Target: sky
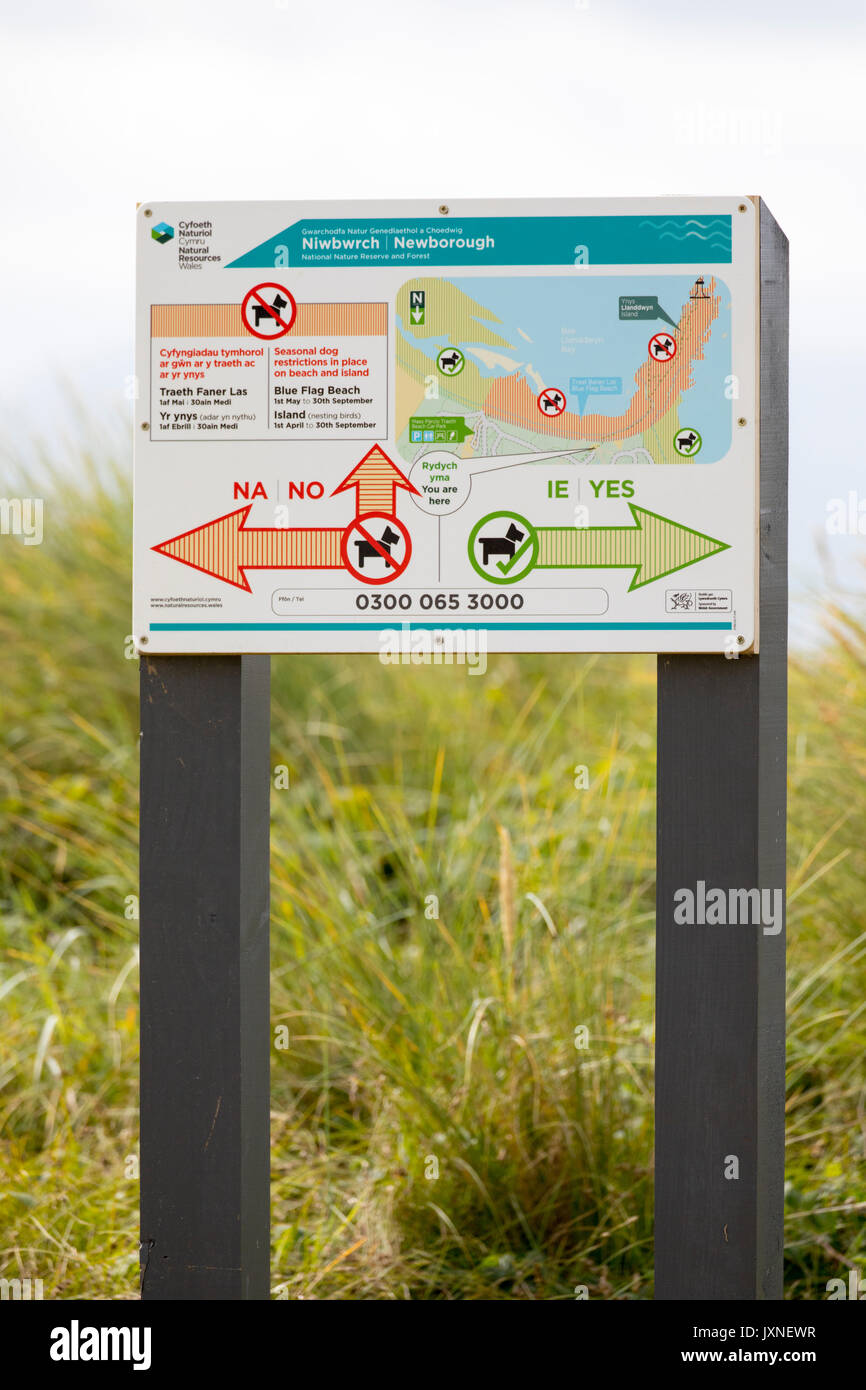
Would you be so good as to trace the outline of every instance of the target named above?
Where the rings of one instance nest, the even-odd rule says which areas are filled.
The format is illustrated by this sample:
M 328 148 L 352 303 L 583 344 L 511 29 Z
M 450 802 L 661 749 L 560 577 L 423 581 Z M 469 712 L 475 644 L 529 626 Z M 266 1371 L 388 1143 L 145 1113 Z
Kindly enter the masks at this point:
M 561 197 L 760 193 L 791 242 L 791 573 L 798 594 L 862 583 L 866 535 L 827 535 L 828 504 L 853 492 L 866 499 L 861 399 L 864 362 L 864 6 L 854 0 L 730 0 L 712 7 L 685 0 L 449 0 L 300 3 L 296 0 L 34 0 L 26 7 L 2 0 L 2 184 L 5 194 L 0 272 L 5 331 L 0 339 L 0 468 L 42 442 L 72 467 L 86 420 L 113 426 L 128 419 L 132 348 L 134 210 L 137 202 L 175 199 Z

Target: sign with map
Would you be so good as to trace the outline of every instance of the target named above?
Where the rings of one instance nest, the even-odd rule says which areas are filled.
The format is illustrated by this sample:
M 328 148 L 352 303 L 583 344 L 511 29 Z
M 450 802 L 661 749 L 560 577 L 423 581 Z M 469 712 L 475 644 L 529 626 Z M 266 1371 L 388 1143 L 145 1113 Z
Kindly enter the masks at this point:
M 398 636 L 401 652 L 450 650 L 470 633 L 491 651 L 693 651 L 737 655 L 756 649 L 757 423 L 756 204 L 749 197 L 456 204 L 144 204 L 139 208 L 134 632 L 140 651 L 381 651 Z
M 422 277 L 408 281 L 396 296 L 396 338 L 398 451 L 411 463 L 429 446 L 430 425 L 423 422 L 428 380 L 435 370 L 443 416 L 470 436 L 462 456 L 485 458 L 569 448 L 574 458 L 597 467 L 619 463 L 678 464 L 700 456 L 702 464 L 717 462 L 730 451 L 732 431 L 731 384 L 731 296 L 723 279 L 665 274 L 663 285 L 664 306 L 658 306 L 659 277 L 574 276 Z M 458 375 L 442 367 L 441 342 L 451 338 L 464 355 Z M 408 303 L 423 294 L 425 306 L 424 323 L 413 322 Z M 693 420 L 701 422 L 700 446 L 688 442 Z M 637 315 L 632 307 L 638 302 L 653 312 Z M 663 315 L 670 327 L 657 332 Z

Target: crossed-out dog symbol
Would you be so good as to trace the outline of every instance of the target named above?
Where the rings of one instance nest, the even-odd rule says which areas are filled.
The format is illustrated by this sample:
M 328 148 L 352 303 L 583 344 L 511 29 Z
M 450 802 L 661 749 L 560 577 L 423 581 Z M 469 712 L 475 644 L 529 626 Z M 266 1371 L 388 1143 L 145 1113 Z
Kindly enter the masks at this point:
M 654 358 L 658 360 L 667 360 L 674 355 L 676 349 L 676 345 L 673 339 L 669 337 L 656 337 L 651 340 L 650 350 Z
M 282 313 L 288 306 L 288 302 L 278 291 L 269 308 L 261 304 L 254 304 L 252 310 L 256 329 L 260 326 L 262 318 L 276 320 L 276 316 Z
M 395 562 L 390 559 L 391 547 L 401 540 L 400 534 L 387 524 L 379 540 L 378 548 L 365 539 L 356 540 L 354 543 L 358 551 L 358 569 L 364 569 L 364 559 L 385 559 L 386 565 L 395 569 Z M 382 554 L 383 550 L 387 552 L 387 557 Z

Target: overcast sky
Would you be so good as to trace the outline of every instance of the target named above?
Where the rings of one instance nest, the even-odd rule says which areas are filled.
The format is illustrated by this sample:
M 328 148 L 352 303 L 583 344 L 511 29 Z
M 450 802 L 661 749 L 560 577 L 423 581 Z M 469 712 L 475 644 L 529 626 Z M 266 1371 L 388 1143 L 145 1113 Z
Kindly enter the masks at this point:
M 33 438 L 71 429 L 57 389 L 61 383 L 99 419 L 121 415 L 131 360 L 134 207 L 144 199 L 562 196 L 761 193 L 792 243 L 792 566 L 795 576 L 821 581 L 813 534 L 823 528 L 827 499 L 866 488 L 861 410 L 864 391 L 863 5 L 855 0 L 728 0 L 712 7 L 687 0 L 424 0 L 329 0 L 168 0 L 2 0 L 2 297 L 4 309 L 0 390 L 6 452 L 25 452 Z M 866 536 L 831 540 L 831 554 L 843 575 L 850 575 Z

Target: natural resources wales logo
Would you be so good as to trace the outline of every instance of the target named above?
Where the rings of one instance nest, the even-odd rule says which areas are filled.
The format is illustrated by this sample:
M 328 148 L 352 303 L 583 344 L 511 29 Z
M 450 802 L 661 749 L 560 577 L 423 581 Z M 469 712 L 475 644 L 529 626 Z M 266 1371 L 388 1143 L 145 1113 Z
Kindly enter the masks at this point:
M 160 222 L 153 227 L 151 231 L 152 238 L 159 243 L 163 244 L 173 239 L 175 234 L 174 228 L 165 222 Z

